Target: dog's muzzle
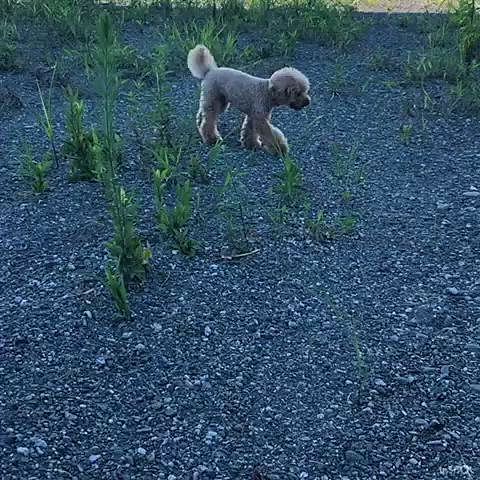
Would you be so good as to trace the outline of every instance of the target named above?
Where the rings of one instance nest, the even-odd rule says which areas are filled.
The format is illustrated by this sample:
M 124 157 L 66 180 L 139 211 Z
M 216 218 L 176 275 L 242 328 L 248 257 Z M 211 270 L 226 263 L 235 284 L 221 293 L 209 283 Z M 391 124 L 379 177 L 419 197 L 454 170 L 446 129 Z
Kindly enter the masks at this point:
M 290 105 L 290 107 L 296 110 L 300 110 L 310 105 L 310 99 L 308 98 L 306 98 L 302 100 L 304 101 L 298 102 L 300 103 L 292 102 Z

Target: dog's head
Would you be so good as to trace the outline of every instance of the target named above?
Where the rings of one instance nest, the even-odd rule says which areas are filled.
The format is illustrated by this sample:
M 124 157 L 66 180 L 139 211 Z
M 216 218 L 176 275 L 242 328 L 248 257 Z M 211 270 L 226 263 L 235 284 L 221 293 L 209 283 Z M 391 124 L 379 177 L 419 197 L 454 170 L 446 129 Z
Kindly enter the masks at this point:
M 310 86 L 309 81 L 306 76 L 299 71 L 293 68 L 286 67 L 276 71 L 269 79 L 269 87 L 272 98 L 275 105 L 286 105 L 296 110 L 299 110 L 309 105 L 311 100 L 309 94 L 309 90 Z

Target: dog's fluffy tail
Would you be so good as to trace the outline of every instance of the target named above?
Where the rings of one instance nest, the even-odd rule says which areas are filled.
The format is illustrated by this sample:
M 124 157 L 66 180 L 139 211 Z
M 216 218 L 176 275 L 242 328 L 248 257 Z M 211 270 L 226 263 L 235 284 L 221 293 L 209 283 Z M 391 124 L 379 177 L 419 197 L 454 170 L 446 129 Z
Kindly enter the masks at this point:
M 213 69 L 217 68 L 217 66 L 213 56 L 207 47 L 203 45 L 197 45 L 196 47 L 189 51 L 187 61 L 188 67 L 193 76 L 199 79 L 204 79 L 208 72 Z

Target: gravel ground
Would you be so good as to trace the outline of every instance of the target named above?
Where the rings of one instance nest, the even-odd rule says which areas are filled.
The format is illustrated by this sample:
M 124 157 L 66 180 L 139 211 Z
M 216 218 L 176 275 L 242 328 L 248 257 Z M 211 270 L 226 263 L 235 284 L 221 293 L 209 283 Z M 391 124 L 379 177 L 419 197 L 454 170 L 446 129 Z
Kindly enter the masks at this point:
M 34 196 L 17 174 L 22 142 L 31 141 L 40 152 L 48 146 L 35 121 L 40 108 L 34 77 L 42 72 L 35 44 L 20 45 L 27 61 L 19 72 L 0 72 L 0 87 L 4 102 L 0 127 L 0 255 L 0 479 L 249 479 L 256 464 L 274 479 L 431 479 L 480 477 L 480 219 L 480 127 L 477 117 L 447 111 L 445 84 L 432 82 L 426 86 L 436 106 L 423 111 L 421 88 L 401 83 L 408 52 L 421 48 L 426 39 L 414 28 L 402 28 L 393 17 L 373 16 L 370 30 L 346 54 L 312 44 L 300 44 L 291 63 L 310 76 L 314 101 L 305 112 L 278 110 L 273 117 L 288 137 L 294 154 L 302 169 L 311 206 L 335 216 L 353 211 L 360 220 L 353 234 L 324 244 L 313 241 L 302 226 L 301 212 L 284 226 L 270 220 L 279 196 L 271 191 L 281 164 L 264 153 L 246 154 L 231 136 L 211 184 L 194 187 L 200 201 L 192 236 L 202 242 L 199 254 L 190 260 L 180 255 L 154 228 L 151 185 L 131 135 L 131 119 L 122 93 L 117 125 L 126 139 L 124 180 L 141 202 L 141 232 L 154 251 L 153 267 L 144 286 L 130 293 L 134 322 L 119 324 L 103 280 L 107 243 L 113 232 L 101 187 L 95 183 L 68 183 L 66 164 L 52 172 L 48 193 Z M 217 188 L 228 164 L 244 172 L 242 194 L 249 229 L 258 253 L 236 262 L 222 260 L 226 223 L 216 211 Z M 366 177 L 364 185 L 353 185 L 353 200 L 346 207 L 341 198 L 342 187 L 335 178 L 331 149 L 335 143 L 347 149 L 355 145 Z M 172 104 L 188 120 L 196 107 L 198 84 L 185 73 L 172 80 Z M 66 107 L 60 86 L 52 99 L 61 137 Z M 139 44 L 157 39 L 150 29 L 131 26 L 127 34 Z M 389 61 L 379 72 L 371 70 L 368 59 L 381 46 Z M 224 132 L 239 126 L 239 114 L 229 111 L 221 121 Z M 338 95 L 331 96 L 331 83 L 341 63 L 345 76 Z M 404 145 L 398 132 L 404 124 L 413 125 L 411 143 Z M 87 89 L 84 95 L 91 114 L 96 99 Z M 67 80 L 82 85 L 82 78 L 72 70 Z M 271 66 L 259 65 L 255 73 L 267 74 Z M 207 149 L 198 143 L 198 150 L 204 159 Z

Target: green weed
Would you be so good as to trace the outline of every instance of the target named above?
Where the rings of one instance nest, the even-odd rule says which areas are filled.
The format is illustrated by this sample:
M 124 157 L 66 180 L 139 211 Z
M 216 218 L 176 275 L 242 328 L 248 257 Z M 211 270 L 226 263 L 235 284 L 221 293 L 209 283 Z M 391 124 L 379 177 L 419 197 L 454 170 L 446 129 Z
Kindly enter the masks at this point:
M 98 168 L 99 178 L 103 181 L 110 204 L 110 208 L 115 232 L 113 240 L 106 245 L 115 263 L 117 271 L 126 283 L 134 280 L 143 281 L 152 255 L 150 249 L 144 247 L 137 232 L 138 215 L 135 201 L 118 182 L 118 146 L 114 126 L 115 118 L 114 113 L 120 80 L 118 74 L 118 65 L 114 54 L 117 43 L 116 36 L 110 16 L 104 12 L 97 23 L 97 44 L 94 52 L 95 68 L 97 79 L 96 85 L 102 100 L 102 142 L 101 149 L 97 149 L 99 167 Z
M 402 125 L 400 129 L 400 137 L 402 142 L 407 145 L 411 142 L 411 139 L 413 130 L 413 126 L 410 124 L 406 125 Z
M 337 237 L 337 231 L 333 225 L 329 223 L 326 215 L 324 211 L 319 211 L 314 219 L 308 220 L 307 227 L 314 240 L 319 241 L 323 241 L 332 240 Z
M 42 111 L 42 116 L 38 116 L 38 121 L 45 133 L 49 141 L 51 150 L 52 156 L 58 166 L 58 157 L 56 145 L 55 140 L 55 130 L 53 118 L 52 102 L 51 101 L 55 71 L 55 66 L 54 66 L 47 98 L 45 99 L 42 93 L 38 79 L 37 82 L 37 87 L 41 103 Z
M 52 165 L 51 155 L 47 154 L 42 162 L 35 161 L 31 147 L 27 146 L 23 156 L 23 161 L 21 171 L 22 175 L 30 185 L 35 193 L 44 193 L 48 188 L 46 177 Z
M 131 313 L 128 298 L 128 294 L 122 274 L 117 269 L 114 265 L 109 265 L 106 269 L 106 284 L 111 294 L 117 309 L 121 316 L 126 320 L 131 320 Z
M 70 170 L 70 175 L 72 180 L 91 180 L 96 178 L 98 167 L 97 163 L 98 155 L 95 149 L 95 144 L 98 147 L 99 140 L 94 131 L 86 132 L 84 128 L 85 103 L 78 97 L 78 92 L 69 88 L 65 91 L 69 102 L 69 109 L 67 113 L 66 124 L 66 129 L 69 135 L 64 146 L 64 153 L 71 159 Z
M 278 175 L 280 182 L 277 186 L 277 190 L 288 204 L 291 204 L 298 199 L 301 193 L 303 184 L 303 179 L 301 170 L 299 166 L 291 156 L 288 155 L 282 158 L 283 162 L 283 171 Z
M 189 50 L 193 48 L 199 43 L 206 45 L 212 53 L 218 65 L 229 66 L 236 64 L 238 59 L 238 36 L 236 32 L 227 30 L 226 25 L 217 20 L 211 19 L 203 24 L 193 21 L 182 26 L 175 23 L 168 28 L 164 39 L 167 46 L 168 58 L 171 69 L 176 70 L 184 68 L 184 60 Z
M 341 95 L 344 91 L 347 85 L 345 73 L 345 68 L 342 64 L 338 63 L 335 66 L 334 74 L 329 80 L 328 84 L 330 93 L 331 93 L 332 97 Z
M 189 237 L 188 225 L 192 217 L 192 187 L 190 181 L 187 180 L 177 185 L 175 204 L 173 208 L 169 209 L 166 204 L 165 197 L 166 185 L 170 177 L 168 175 L 165 170 L 162 171 L 158 169 L 154 171 L 154 186 L 157 224 L 160 230 L 170 236 L 174 241 L 179 250 L 187 256 L 193 256 L 196 252 L 197 246 L 197 242 Z
M 230 168 L 226 173 L 224 182 L 220 190 L 219 212 L 226 221 L 227 227 L 227 237 L 234 250 L 242 253 L 250 251 L 251 247 L 248 235 L 247 220 L 245 210 L 243 195 L 243 188 L 244 186 L 240 180 L 243 174 L 234 168 Z

